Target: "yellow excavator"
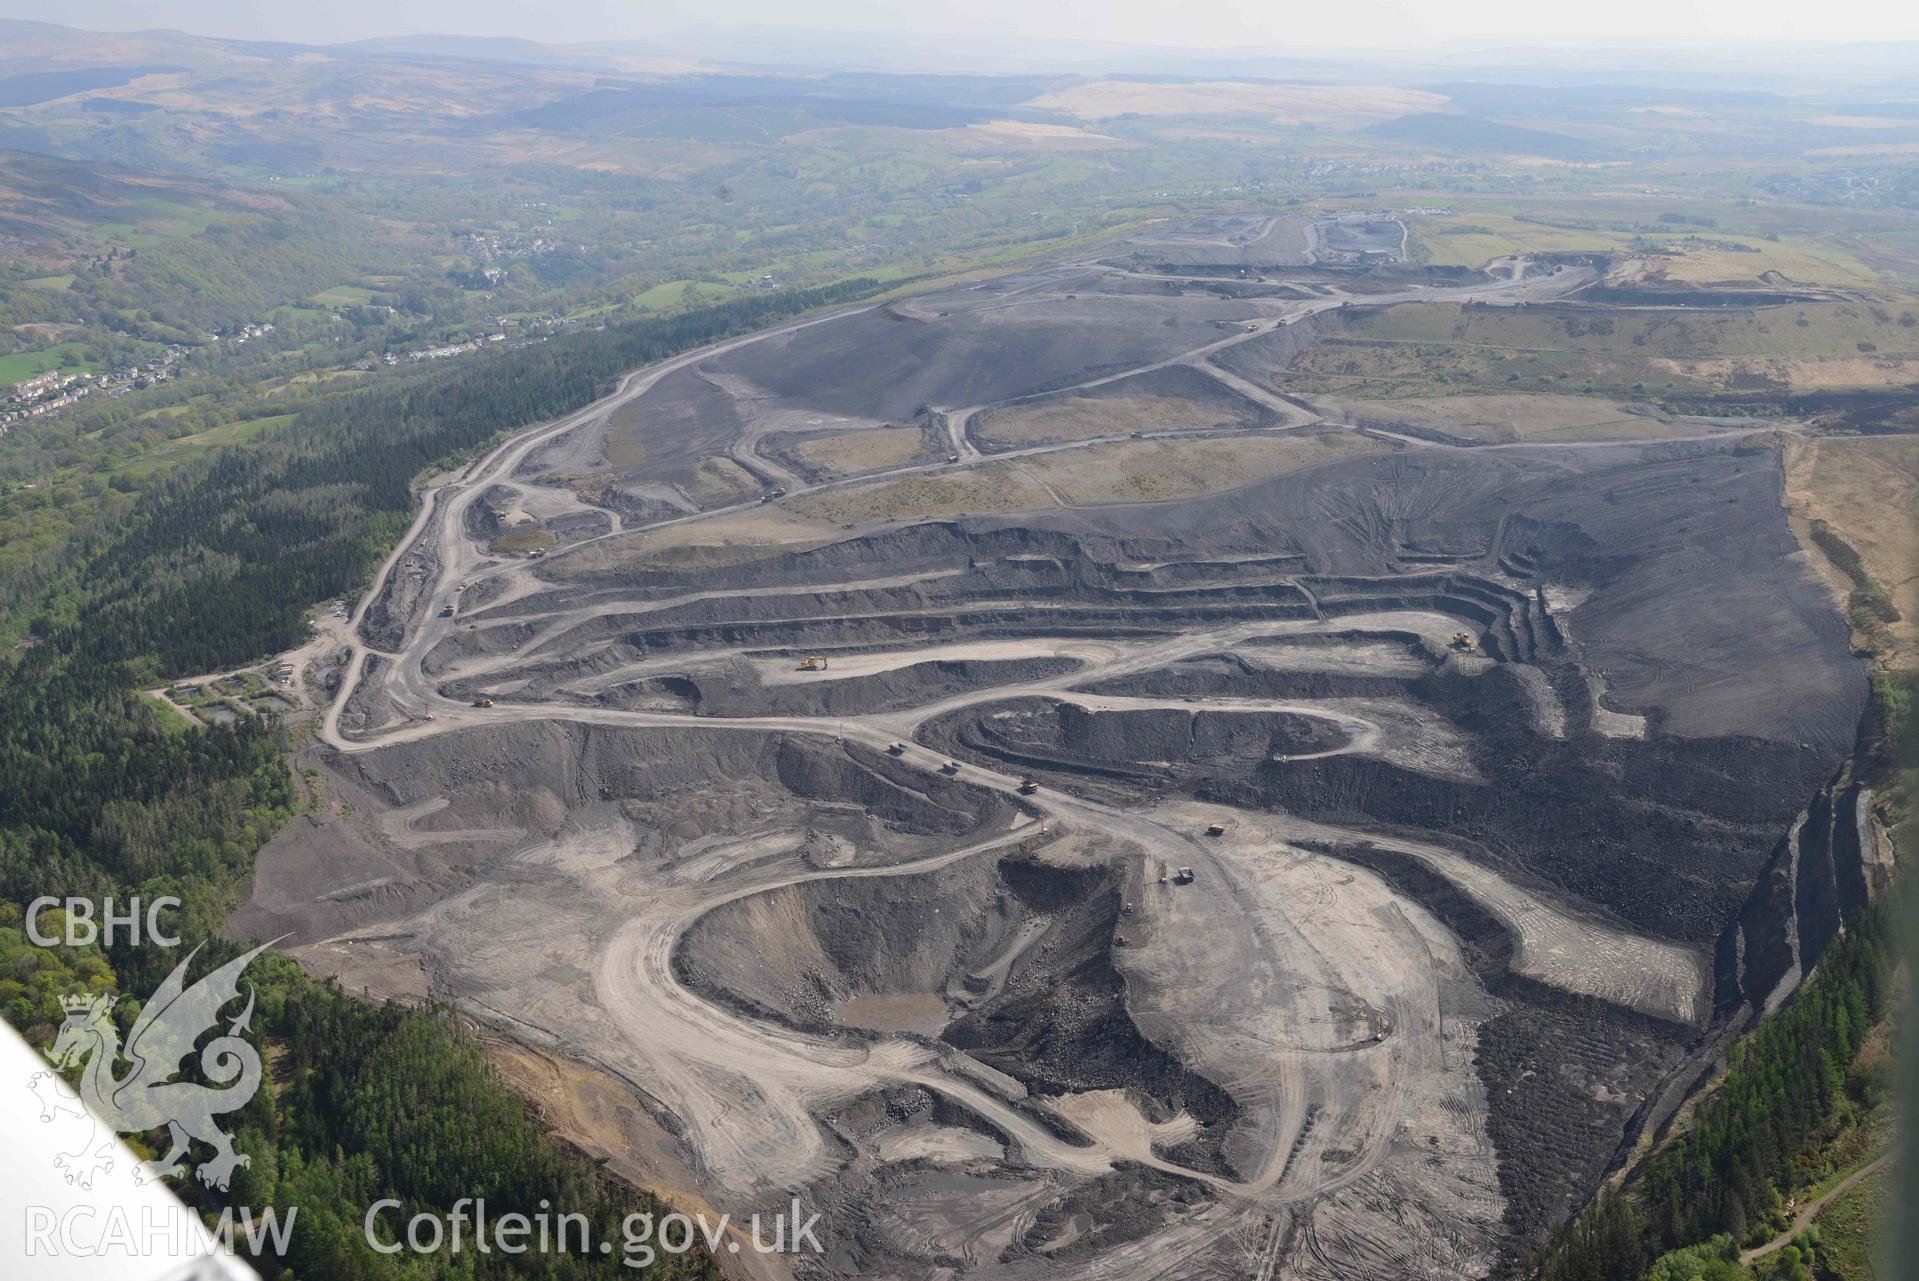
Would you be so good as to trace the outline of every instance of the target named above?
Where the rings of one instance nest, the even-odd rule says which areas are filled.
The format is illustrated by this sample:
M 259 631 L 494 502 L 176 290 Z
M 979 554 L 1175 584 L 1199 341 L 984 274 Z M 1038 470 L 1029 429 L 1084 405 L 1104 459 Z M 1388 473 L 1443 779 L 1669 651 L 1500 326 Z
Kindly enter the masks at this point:
M 828 668 L 828 660 L 822 656 L 815 655 L 804 657 L 800 664 L 799 670 L 806 671 L 822 671 Z
M 1475 640 L 1466 632 L 1455 632 L 1450 643 L 1451 648 L 1460 652 L 1472 652 L 1475 648 Z

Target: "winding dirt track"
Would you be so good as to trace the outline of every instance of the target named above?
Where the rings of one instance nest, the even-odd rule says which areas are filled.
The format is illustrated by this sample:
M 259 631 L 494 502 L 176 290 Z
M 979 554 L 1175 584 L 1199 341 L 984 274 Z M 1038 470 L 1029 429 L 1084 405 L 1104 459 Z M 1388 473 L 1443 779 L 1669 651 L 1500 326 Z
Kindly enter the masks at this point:
M 1781 1250 L 1800 1234 L 1806 1231 L 1820 1212 L 1833 1200 L 1843 1195 L 1859 1183 L 1889 1166 L 1897 1154 L 1893 1151 L 1888 1151 L 1865 1164 L 1800 1209 L 1787 1229 L 1770 1241 L 1741 1253 L 1739 1261 L 1742 1265 L 1750 1265 Z
M 840 1158 L 815 1120 L 821 1109 L 888 1085 L 917 1084 L 972 1112 L 1009 1142 L 1028 1166 L 1089 1178 L 1126 1161 L 1204 1184 L 1224 1199 L 1233 1222 L 1254 1215 L 1261 1275 L 1271 1275 L 1291 1209 L 1372 1180 L 1399 1133 L 1414 1124 L 1438 1132 L 1438 1083 L 1463 1081 L 1458 1048 L 1447 1049 L 1437 989 L 1445 974 L 1463 972 L 1450 936 L 1427 915 L 1366 877 L 1348 915 L 1302 913 L 1298 902 L 1325 874 L 1278 835 L 1210 845 L 1191 835 L 1205 824 L 1191 807 L 1149 813 L 1046 792 L 1023 799 L 1053 831 L 1098 835 L 1130 853 L 1137 866 L 1194 866 L 1210 892 L 1161 897 L 1156 924 L 1116 957 L 1140 1025 L 1184 1063 L 1227 1088 L 1244 1113 L 1231 1156 L 1240 1178 L 1183 1166 L 1141 1146 L 1139 1125 L 1087 1109 L 1076 1143 L 1035 1122 L 1010 1084 L 958 1052 L 899 1036 L 868 1041 L 812 1035 L 721 1007 L 688 990 L 674 974 L 674 951 L 696 920 L 729 902 L 814 880 L 919 876 L 1032 839 L 1031 820 L 959 849 L 889 866 L 793 871 L 790 866 L 719 888 L 696 878 L 656 890 L 605 943 L 592 968 L 593 991 L 645 1067 L 637 1081 L 683 1124 L 703 1170 L 716 1187 L 744 1196 L 803 1186 L 830 1173 Z M 985 701 L 1044 694 L 1097 708 L 1285 712 L 1337 723 L 1345 741 L 1311 756 L 1404 751 L 1400 729 L 1359 711 L 1294 700 L 1204 700 L 1076 695 L 1073 687 L 1319 624 L 1239 624 L 1153 640 L 1110 643 L 1063 636 L 1050 643 L 1084 664 L 1071 674 L 973 691 L 905 711 L 871 715 L 708 717 L 552 703 L 479 708 L 441 693 L 424 660 L 456 628 L 488 617 L 441 618 L 466 584 L 505 580 L 495 604 L 553 590 L 520 561 L 492 559 L 464 533 L 468 511 L 492 485 L 509 483 L 536 448 L 596 423 L 675 372 L 736 348 L 868 310 L 869 303 L 702 349 L 627 376 L 608 399 L 519 435 L 426 491 L 420 513 L 351 616 L 353 646 L 341 689 L 318 730 L 327 745 L 351 756 L 425 738 L 545 718 L 604 726 L 832 737 L 881 751 L 936 717 Z M 438 568 L 395 653 L 375 649 L 362 638 L 367 612 L 403 559 L 423 551 Z M 1207 356 L 1342 302 L 1325 297 L 1178 356 L 1080 384 L 1084 388 L 1179 363 L 1201 370 L 1284 414 L 1283 431 L 1309 420 L 1297 407 L 1216 369 Z M 541 629 L 509 654 L 460 664 L 452 676 L 502 673 L 578 624 L 611 612 L 640 612 L 729 594 L 720 591 L 640 603 L 598 599 L 533 615 Z M 793 485 L 789 496 L 1110 443 L 1106 438 L 980 456 L 966 428 L 987 404 L 944 412 L 957 463 L 918 464 L 831 482 Z M 1549 932 L 1566 922 L 1550 907 L 1485 871 L 1478 893 L 1509 921 Z M 1526 298 L 1573 287 L 1572 273 L 1546 282 L 1514 278 L 1464 291 L 1421 290 L 1370 302 Z M 341 712 L 370 680 L 404 719 L 364 737 L 342 731 Z M 613 513 L 611 530 L 557 552 L 548 563 L 604 539 L 708 521 L 761 505 L 747 502 L 629 527 Z M 1113 1275 L 1152 1275 L 1171 1258 L 1178 1231 L 1144 1255 L 1128 1246 L 1104 1257 Z M 1328 1024 L 1327 1001 L 1357 1000 L 1384 1030 L 1357 1040 Z M 970 764 L 963 773 L 971 785 L 1017 794 L 1019 776 Z M 913 744 L 900 760 L 930 773 L 945 759 Z M 1649 966 L 1675 963 L 1656 943 L 1636 939 Z M 743 440 L 733 456 L 752 470 L 755 440 Z M 1579 990 L 1576 974 L 1544 973 Z M 1409 623 L 1436 632 L 1444 619 Z

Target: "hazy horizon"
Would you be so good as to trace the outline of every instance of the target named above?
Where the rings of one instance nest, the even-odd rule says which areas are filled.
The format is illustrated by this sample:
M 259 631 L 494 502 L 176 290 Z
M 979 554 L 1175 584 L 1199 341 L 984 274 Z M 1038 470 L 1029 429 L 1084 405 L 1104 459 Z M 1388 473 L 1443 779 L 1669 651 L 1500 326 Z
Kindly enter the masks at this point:
M 1792 41 L 1824 44 L 1919 38 L 1919 7 L 1863 0 L 1811 8 L 1777 1 L 1698 0 L 1676 5 L 1655 0 L 1628 0 L 1600 9 L 1548 9 L 1511 0 L 1477 0 L 1444 8 L 1376 0 L 1292 12 L 1249 0 L 1192 0 L 1177 7 L 1146 0 L 1070 0 L 1040 7 L 1017 0 L 980 0 L 965 7 L 909 5 L 893 0 L 824 0 L 800 12 L 771 0 L 664 1 L 643 7 L 606 0 L 576 0 L 535 10 L 503 0 L 345 0 L 322 9 L 256 5 L 245 0 L 194 0 L 186 5 L 145 0 L 70 0 L 51 20 L 44 6 L 0 0 L 0 18 L 46 22 L 107 33 L 167 28 L 200 36 L 321 44 L 424 35 L 524 39 L 547 44 L 651 39 L 668 44 L 723 39 L 726 31 L 786 31 L 828 43 L 940 40 L 966 41 L 969 51 L 998 48 L 1014 58 L 1132 48 L 1187 54 L 1298 56 L 1366 53 L 1400 58 L 1533 48 L 1586 55 L 1668 48 L 1695 56 Z

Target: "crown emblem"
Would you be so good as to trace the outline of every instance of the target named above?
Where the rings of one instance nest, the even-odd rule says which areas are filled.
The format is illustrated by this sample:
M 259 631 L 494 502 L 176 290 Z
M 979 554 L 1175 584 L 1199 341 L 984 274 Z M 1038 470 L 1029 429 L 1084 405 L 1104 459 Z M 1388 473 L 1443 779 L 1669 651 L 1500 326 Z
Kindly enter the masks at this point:
M 83 993 L 73 993 L 59 997 L 59 1002 L 64 1011 L 70 1014 L 87 1012 L 102 998 Z

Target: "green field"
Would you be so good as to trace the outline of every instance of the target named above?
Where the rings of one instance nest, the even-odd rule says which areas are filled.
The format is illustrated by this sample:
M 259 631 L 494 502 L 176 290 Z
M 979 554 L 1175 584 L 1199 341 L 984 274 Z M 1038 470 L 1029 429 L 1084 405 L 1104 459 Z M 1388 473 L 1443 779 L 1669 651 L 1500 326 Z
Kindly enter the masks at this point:
M 281 384 L 265 388 L 262 394 L 267 397 L 278 396 L 290 390 L 302 389 L 343 380 L 352 381 L 370 376 L 370 371 L 350 368 L 303 372 L 289 377 Z
M 118 477 L 143 479 L 178 465 L 210 449 L 247 443 L 266 431 L 272 430 L 291 422 L 294 416 L 287 414 L 259 418 L 220 427 L 165 442 L 114 468 L 111 474 Z
M 62 368 L 71 373 L 92 372 L 98 367 L 84 358 L 85 343 L 69 342 L 54 346 L 0 356 L 0 386 L 10 387 L 44 371 Z M 66 364 L 68 356 L 78 363 Z
M 1409 220 L 1407 224 L 1416 257 L 1432 265 L 1479 267 L 1493 259 L 1519 253 L 1614 251 L 1624 246 L 1628 236 L 1608 231 L 1564 228 L 1516 219 L 1508 215 L 1469 208 L 1451 215 Z
M 136 196 L 131 202 L 133 217 L 121 220 L 96 224 L 91 230 L 94 236 L 119 245 L 139 249 L 158 247 L 170 241 L 201 234 L 221 219 L 222 213 L 215 208 L 186 205 L 155 196 Z
M 676 307 L 722 301 L 733 292 L 725 287 L 711 283 L 691 280 L 672 280 L 655 285 L 632 298 L 633 306 L 646 310 L 668 310 Z
M 361 286 L 342 284 L 330 288 L 311 297 L 310 302 L 331 306 L 361 305 L 371 302 L 375 296 L 375 291 Z

